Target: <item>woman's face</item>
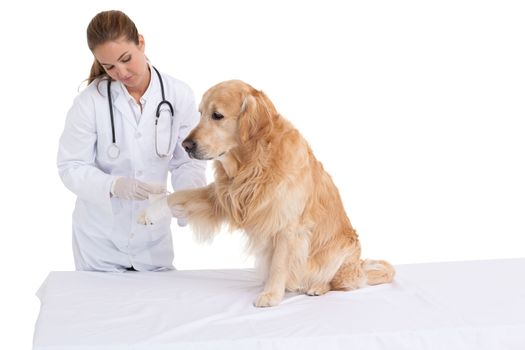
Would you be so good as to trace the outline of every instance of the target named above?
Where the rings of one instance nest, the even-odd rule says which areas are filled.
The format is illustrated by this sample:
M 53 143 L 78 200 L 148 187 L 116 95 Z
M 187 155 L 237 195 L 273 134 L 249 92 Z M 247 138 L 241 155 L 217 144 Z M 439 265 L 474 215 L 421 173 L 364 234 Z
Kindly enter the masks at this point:
M 149 71 L 146 57 L 144 53 L 145 45 L 142 35 L 140 35 L 138 45 L 124 37 L 114 41 L 109 41 L 96 47 L 93 51 L 94 56 L 103 67 L 112 79 L 120 81 L 129 89 L 145 89 L 149 83 Z

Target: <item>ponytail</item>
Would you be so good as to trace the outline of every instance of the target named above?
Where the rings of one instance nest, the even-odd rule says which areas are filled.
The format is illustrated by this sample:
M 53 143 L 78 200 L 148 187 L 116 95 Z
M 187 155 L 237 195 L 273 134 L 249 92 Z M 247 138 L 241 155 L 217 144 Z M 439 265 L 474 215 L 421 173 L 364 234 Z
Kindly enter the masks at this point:
M 89 84 L 98 78 L 107 78 L 108 76 L 105 70 L 99 62 L 98 62 L 95 58 L 91 68 L 88 79 L 88 84 Z

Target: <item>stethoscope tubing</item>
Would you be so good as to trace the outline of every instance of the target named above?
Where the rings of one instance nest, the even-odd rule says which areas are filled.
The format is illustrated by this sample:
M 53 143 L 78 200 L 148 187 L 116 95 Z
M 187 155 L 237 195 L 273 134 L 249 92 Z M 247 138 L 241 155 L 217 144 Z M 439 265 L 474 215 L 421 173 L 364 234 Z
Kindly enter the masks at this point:
M 158 149 L 157 136 L 157 128 L 158 122 L 160 115 L 162 105 L 167 105 L 170 111 L 171 119 L 171 127 L 173 126 L 174 110 L 172 104 L 168 101 L 165 98 L 164 86 L 162 78 L 158 70 L 153 66 L 152 67 L 158 76 L 161 89 L 162 101 L 158 105 L 156 110 L 155 131 L 155 149 L 157 156 L 161 158 L 165 157 L 169 154 L 163 154 L 159 153 Z M 112 143 L 108 149 L 108 157 L 117 159 L 121 151 L 120 150 L 116 143 L 113 106 L 111 92 L 111 83 L 112 81 L 110 77 L 108 80 L 107 87 L 108 101 L 110 116 L 112 135 Z M 168 150 L 171 148 L 172 134 L 170 130 L 170 136 L 168 146 Z

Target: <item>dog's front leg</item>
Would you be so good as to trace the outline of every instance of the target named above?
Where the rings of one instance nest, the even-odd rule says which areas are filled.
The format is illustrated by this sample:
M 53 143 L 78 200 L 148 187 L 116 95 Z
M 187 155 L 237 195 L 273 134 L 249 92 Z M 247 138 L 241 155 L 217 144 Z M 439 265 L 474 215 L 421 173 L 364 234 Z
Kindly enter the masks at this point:
M 174 192 L 168 196 L 160 198 L 155 201 L 144 211 L 139 215 L 138 222 L 142 224 L 154 224 L 164 217 L 175 215 L 175 211 L 182 217 L 187 219 L 199 238 L 203 240 L 211 239 L 215 233 L 219 230 L 221 224 L 224 219 L 224 214 L 216 199 L 215 193 L 214 182 L 205 187 Z
M 196 189 L 184 190 L 173 193 L 167 197 L 167 202 L 172 211 L 176 210 L 180 210 L 183 217 L 187 219 L 192 230 L 199 240 L 204 241 L 213 239 L 214 235 L 220 231 L 221 224 L 225 219 L 225 214 L 216 196 L 215 188 L 215 184 L 211 182 L 208 186 Z
M 278 305 L 283 298 L 285 291 L 286 283 L 288 276 L 289 244 L 288 240 L 284 234 L 279 234 L 276 238 L 270 264 L 269 273 L 263 292 L 259 294 L 254 303 L 256 307 L 266 307 Z

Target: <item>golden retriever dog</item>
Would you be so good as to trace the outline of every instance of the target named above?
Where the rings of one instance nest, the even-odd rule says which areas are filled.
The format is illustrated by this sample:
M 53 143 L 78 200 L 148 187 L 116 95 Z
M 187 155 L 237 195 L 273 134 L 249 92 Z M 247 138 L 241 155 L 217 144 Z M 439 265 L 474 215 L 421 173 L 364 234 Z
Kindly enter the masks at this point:
M 195 233 L 204 239 L 212 238 L 225 222 L 233 230 L 241 229 L 247 235 L 248 247 L 265 275 L 265 287 L 255 300 L 256 307 L 267 307 L 279 304 L 286 291 L 301 292 L 315 297 L 331 290 L 351 290 L 365 286 L 391 282 L 396 270 L 386 261 L 362 260 L 358 237 L 347 216 L 337 189 L 332 180 L 297 129 L 280 115 L 268 97 L 262 92 L 241 81 L 233 80 L 220 83 L 206 91 L 200 104 L 201 120 L 184 141 L 183 146 L 192 159 L 215 160 L 215 181 L 206 187 L 176 192 L 154 204 L 141 215 L 139 222 L 150 225 L 157 220 L 162 206 L 181 211 Z

